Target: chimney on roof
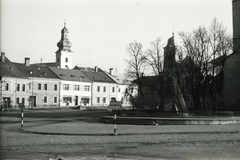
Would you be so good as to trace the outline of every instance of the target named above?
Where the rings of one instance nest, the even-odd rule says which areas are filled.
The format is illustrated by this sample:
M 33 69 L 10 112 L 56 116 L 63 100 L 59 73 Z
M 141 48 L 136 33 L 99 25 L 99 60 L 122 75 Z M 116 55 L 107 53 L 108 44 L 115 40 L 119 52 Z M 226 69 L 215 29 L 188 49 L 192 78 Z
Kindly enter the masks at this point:
M 4 62 L 5 62 L 5 52 L 1 52 L 1 61 Z
M 109 70 L 109 74 L 112 75 L 113 75 L 113 68 L 110 68 Z
M 95 66 L 95 72 L 98 72 L 98 66 Z
M 25 64 L 24 62 L 25 66 L 30 66 L 30 58 L 27 58 L 26 56 L 25 60 Z

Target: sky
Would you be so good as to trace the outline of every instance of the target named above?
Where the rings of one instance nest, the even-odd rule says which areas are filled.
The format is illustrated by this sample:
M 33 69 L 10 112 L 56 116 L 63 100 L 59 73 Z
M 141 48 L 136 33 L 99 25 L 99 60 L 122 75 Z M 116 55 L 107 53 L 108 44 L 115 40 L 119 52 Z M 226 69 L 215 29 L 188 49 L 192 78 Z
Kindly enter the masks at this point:
M 187 32 L 191 32 L 201 26 L 210 26 L 211 22 L 215 18 L 225 26 L 230 34 L 232 34 L 232 0 L 0 0 L 1 8 L 1 52 L 5 52 L 6 56 L 13 62 L 24 63 L 24 58 L 29 57 L 31 63 L 50 62 L 55 62 L 55 53 L 58 49 L 57 44 L 61 37 L 61 30 L 64 26 L 64 21 L 66 21 L 66 26 L 69 31 L 69 39 L 72 44 L 71 50 L 73 51 L 73 66 L 89 67 L 93 67 L 97 66 L 107 71 L 113 67 L 118 76 L 122 77 L 126 68 L 126 64 L 125 60 L 128 59 L 126 47 L 129 43 L 136 41 L 143 44 L 143 51 L 150 47 L 149 43 L 153 41 L 158 37 L 161 37 L 162 44 L 166 44 L 167 40 L 171 37 L 174 31 L 176 43 L 181 43 L 178 34 L 180 31 Z

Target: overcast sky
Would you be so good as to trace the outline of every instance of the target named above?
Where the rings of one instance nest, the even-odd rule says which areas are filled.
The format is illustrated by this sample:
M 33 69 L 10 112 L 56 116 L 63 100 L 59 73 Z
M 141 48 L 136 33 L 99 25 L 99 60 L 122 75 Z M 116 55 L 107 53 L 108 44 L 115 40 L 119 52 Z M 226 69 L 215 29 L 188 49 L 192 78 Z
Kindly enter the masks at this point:
M 118 75 L 122 75 L 126 65 L 124 59 L 128 58 L 126 54 L 126 46 L 133 41 L 142 42 L 144 50 L 148 48 L 150 42 L 160 36 L 164 44 L 174 31 L 176 39 L 176 43 L 180 43 L 178 39 L 178 32 L 182 31 L 186 32 L 190 32 L 200 26 L 209 26 L 214 18 L 216 17 L 218 21 L 223 23 L 229 33 L 232 33 L 232 0 L 0 0 L 1 4 L 1 52 L 5 52 L 6 56 L 13 62 L 19 62 L 23 63 L 25 57 L 29 57 L 31 63 L 40 62 L 41 58 L 45 62 L 55 62 L 55 53 L 58 49 L 56 44 L 60 41 L 61 31 L 64 25 L 64 20 L 66 20 L 66 26 L 69 31 L 69 39 L 72 44 L 71 50 L 74 52 L 73 57 L 73 66 L 91 67 L 98 66 L 105 70 L 112 68 L 117 68 Z

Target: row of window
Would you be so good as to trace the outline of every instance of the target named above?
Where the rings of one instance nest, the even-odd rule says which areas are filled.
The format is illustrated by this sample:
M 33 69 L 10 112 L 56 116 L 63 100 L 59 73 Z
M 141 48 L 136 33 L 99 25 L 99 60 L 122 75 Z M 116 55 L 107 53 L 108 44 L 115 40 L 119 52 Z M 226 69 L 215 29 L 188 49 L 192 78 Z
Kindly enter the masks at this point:
M 72 97 L 63 97 L 63 101 L 65 102 L 72 103 Z M 16 104 L 23 103 L 21 104 L 25 104 L 25 98 L 21 98 L 21 102 L 20 103 L 20 98 L 16 98 Z M 90 99 L 88 98 L 81 98 L 81 102 L 84 103 L 89 103 L 90 101 Z M 44 95 L 43 100 L 44 103 L 48 103 L 48 98 L 49 97 L 45 96 Z M 58 97 L 53 97 L 53 103 L 58 103 Z M 102 99 L 102 103 L 106 103 L 106 97 L 103 97 Z M 100 103 L 100 97 L 97 97 L 97 103 Z
M 106 103 L 106 97 L 103 97 L 102 99 L 102 103 Z M 97 97 L 97 103 L 101 103 L 100 98 L 101 97 Z M 117 99 L 115 97 L 111 97 L 111 99 Z
M 16 98 L 16 103 L 19 104 L 20 102 L 20 98 Z M 25 104 L 25 98 L 22 98 L 22 99 L 21 103 L 24 104 Z
M 107 91 L 106 86 L 103 86 L 103 90 L 102 88 L 103 92 L 106 92 Z M 97 86 L 97 92 L 100 92 L 100 86 Z M 115 87 L 112 87 L 112 91 L 114 94 L 115 90 Z M 121 91 L 119 87 L 118 92 L 120 92 Z
M 20 87 L 21 89 L 21 91 L 25 91 L 26 89 L 26 85 L 24 84 L 23 83 L 21 88 L 19 83 L 18 85 L 17 83 L 16 90 L 16 91 L 20 91 Z M 44 84 L 43 87 L 41 83 L 38 83 L 38 90 L 42 90 L 42 88 L 45 90 L 49 89 L 48 88 L 48 84 Z M 69 84 L 63 84 L 63 90 L 70 90 Z M 80 91 L 80 85 L 74 85 L 73 90 L 76 91 Z M 90 91 L 90 86 L 88 85 L 84 85 L 83 91 Z M 6 91 L 10 90 L 9 89 L 9 83 L 6 83 L 5 88 Z M 54 84 L 54 90 L 57 91 L 58 87 L 58 85 L 56 84 Z M 103 86 L 103 92 L 106 92 L 107 90 L 106 86 Z M 100 92 L 100 86 L 97 86 L 97 92 Z M 114 93 L 115 91 L 115 87 L 112 87 L 112 92 Z M 31 85 L 29 85 L 29 89 L 31 89 Z M 119 87 L 118 92 L 120 92 L 120 88 Z
M 21 103 L 20 100 L 20 98 L 16 98 L 16 104 L 20 104 L 19 103 L 25 104 L 25 98 L 22 98 L 21 101 L 22 99 Z M 46 103 L 48 102 L 48 100 L 47 96 L 44 96 L 43 98 L 43 102 Z M 56 97 L 54 97 L 53 102 L 56 103 L 57 103 L 58 98 Z
M 16 84 L 16 91 L 24 91 L 22 92 L 26 91 L 26 85 L 24 84 Z M 5 91 L 9 91 L 9 83 L 6 83 L 5 86 Z M 41 90 L 42 88 L 42 84 L 40 83 L 38 83 L 38 90 Z M 48 85 L 46 84 L 44 84 L 44 90 L 47 90 L 48 89 Z M 56 83 L 54 86 L 54 90 L 57 91 L 57 87 L 58 88 Z M 29 84 L 29 89 L 31 89 L 31 84 Z
M 43 98 L 43 102 L 46 103 L 48 103 L 48 100 L 47 96 L 44 96 Z M 57 103 L 57 99 L 58 100 L 56 96 L 55 98 L 54 96 L 53 103 Z
M 38 83 L 38 90 L 42 90 L 42 84 L 40 83 Z M 48 89 L 48 85 L 46 84 L 43 85 L 44 90 L 47 90 Z M 54 84 L 54 89 L 56 92 L 58 88 L 57 84 Z
M 77 101 L 75 100 L 77 99 L 72 99 L 72 97 L 63 97 L 63 101 L 66 103 L 72 103 L 73 100 Z M 90 99 L 88 98 L 81 98 L 81 103 L 85 103 L 83 104 L 88 103 L 90 102 Z
M 70 85 L 68 84 L 63 84 L 63 90 L 70 90 Z M 84 85 L 83 87 L 83 91 L 90 91 L 90 86 L 88 85 Z M 80 91 L 80 85 L 74 85 L 73 90 L 76 91 Z
M 106 97 L 103 97 L 102 99 L 102 103 L 106 103 Z M 97 103 L 100 103 L 100 97 L 97 97 Z
M 23 90 L 23 93 L 26 89 L 26 85 L 24 84 L 23 83 L 21 88 L 19 83 L 18 85 L 17 83 L 16 87 L 16 91 L 20 91 L 20 87 L 22 92 Z M 9 89 L 9 87 L 6 88 Z M 7 86 L 8 86 L 8 85 L 7 84 Z

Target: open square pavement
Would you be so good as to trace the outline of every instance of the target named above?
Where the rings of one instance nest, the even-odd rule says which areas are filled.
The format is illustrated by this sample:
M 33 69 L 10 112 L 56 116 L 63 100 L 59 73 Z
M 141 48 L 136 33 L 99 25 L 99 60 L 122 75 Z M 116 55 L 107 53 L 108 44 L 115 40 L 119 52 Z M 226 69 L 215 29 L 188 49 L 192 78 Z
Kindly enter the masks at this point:
M 21 131 L 21 114 L 20 110 L 4 112 L 0 112 L 1 128 L 1 144 L 0 155 L 1 159 L 21 159 L 68 160 L 73 159 L 78 160 L 91 159 L 114 160 L 124 159 L 127 160 L 132 159 L 134 160 L 153 159 L 240 159 L 240 124 L 216 125 L 126 125 L 117 125 L 117 136 L 113 136 L 114 124 L 106 124 L 99 121 L 100 116 L 106 116 L 111 112 L 104 110 L 75 110 L 68 108 L 63 109 L 26 110 L 25 110 L 24 111 L 24 126 Z

